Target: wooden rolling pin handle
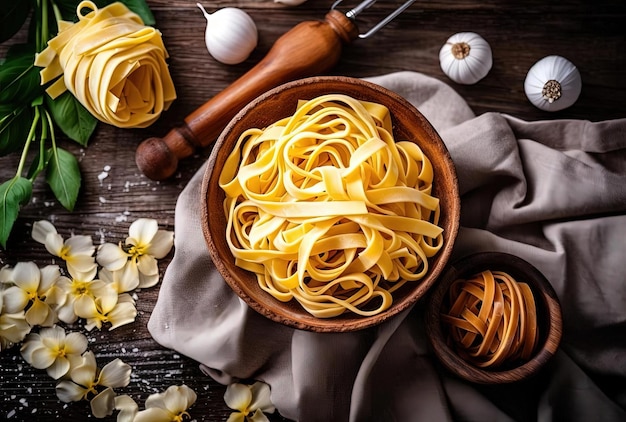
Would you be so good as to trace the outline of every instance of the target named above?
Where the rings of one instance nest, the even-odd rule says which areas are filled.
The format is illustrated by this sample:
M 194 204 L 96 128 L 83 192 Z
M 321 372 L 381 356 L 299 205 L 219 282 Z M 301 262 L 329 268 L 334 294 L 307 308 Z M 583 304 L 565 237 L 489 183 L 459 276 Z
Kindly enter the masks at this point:
M 164 138 L 148 138 L 139 145 L 136 152 L 136 164 L 145 175 L 154 180 L 163 180 L 173 175 L 177 168 L 179 160 L 192 155 L 196 149 L 205 147 L 215 140 L 234 115 L 253 99 L 272 88 L 292 80 L 320 74 L 332 68 L 339 60 L 343 44 L 348 43 L 358 37 L 358 27 L 340 11 L 332 10 L 325 17 L 325 21 L 309 21 L 300 23 L 278 39 L 268 53 L 260 62 L 225 89 L 219 93 L 186 117 L 182 126 L 174 128 Z

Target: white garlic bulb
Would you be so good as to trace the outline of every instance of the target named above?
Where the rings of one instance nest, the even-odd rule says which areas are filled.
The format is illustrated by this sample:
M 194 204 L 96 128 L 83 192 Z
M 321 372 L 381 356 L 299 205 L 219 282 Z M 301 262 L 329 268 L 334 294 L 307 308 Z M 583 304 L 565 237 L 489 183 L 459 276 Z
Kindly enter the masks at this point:
M 439 54 L 440 63 L 442 71 L 452 80 L 457 83 L 468 85 L 473 84 L 484 78 L 488 73 L 492 66 L 492 50 L 486 40 L 476 33 L 470 32 L 461 32 L 451 36 L 442 47 Z
M 291 6 L 296 6 L 304 3 L 308 0 L 274 0 L 275 3 L 280 3 Z
M 252 18 L 245 12 L 240 9 L 232 7 L 226 7 L 218 10 L 211 14 L 207 13 L 203 6 L 199 3 L 196 4 L 202 11 L 207 21 L 205 36 L 205 40 L 207 48 L 212 57 L 225 64 L 237 64 L 242 62 L 247 59 L 252 51 L 256 48 L 258 40 L 258 34 L 256 25 Z
M 562 110 L 574 104 L 579 97 L 582 87 L 582 82 L 580 74 L 575 65 L 567 59 L 563 57 L 555 55 L 545 57 L 534 64 L 529 70 L 525 79 L 524 88 L 526 95 L 531 103 L 541 110 L 548 111 L 557 111 Z

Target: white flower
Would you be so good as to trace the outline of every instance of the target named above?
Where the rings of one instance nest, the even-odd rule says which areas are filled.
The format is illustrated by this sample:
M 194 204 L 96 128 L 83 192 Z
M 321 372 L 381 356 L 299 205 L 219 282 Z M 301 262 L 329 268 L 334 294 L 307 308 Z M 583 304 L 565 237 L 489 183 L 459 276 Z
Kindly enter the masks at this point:
M 153 394 L 149 396 L 145 403 L 146 409 L 137 413 L 133 422 L 181 422 L 184 416 L 189 417 L 187 409 L 195 403 L 197 397 L 195 392 L 190 388 L 185 385 L 179 386 L 170 386 L 164 393 Z
M 112 414 L 115 405 L 114 401 L 115 395 L 114 388 L 124 387 L 128 385 L 130 381 L 131 367 L 118 358 L 105 365 L 99 372 L 93 352 L 89 351 L 82 355 L 79 362 L 70 371 L 70 380 L 65 380 L 58 383 L 56 389 L 57 396 L 60 400 L 65 402 L 78 401 L 84 399 L 89 401 L 89 395 L 93 395 L 91 402 L 92 414 L 98 419 Z M 105 387 L 103 391 L 98 392 L 98 387 Z
M 0 351 L 4 350 L 11 347 L 15 344 L 21 342 L 30 331 L 31 327 L 26 321 L 24 311 L 10 314 L 4 312 L 3 307 L 4 288 L 0 284 Z
M 31 325 L 52 326 L 57 320 L 57 315 L 50 305 L 56 305 L 63 300 L 56 286 L 56 282 L 61 277 L 59 267 L 55 265 L 46 266 L 40 270 L 34 262 L 19 262 L 8 274 L 8 279 L 13 285 L 5 290 L 4 297 L 5 312 L 11 314 L 21 312 L 27 308 L 25 315 L 26 321 Z
M 272 413 L 276 410 L 270 399 L 270 389 L 267 384 L 260 382 L 256 382 L 250 386 L 238 383 L 233 383 L 228 386 L 224 396 L 224 400 L 228 407 L 239 412 L 232 412 L 227 421 L 228 422 L 243 422 L 245 421 L 252 422 L 269 421 L 264 413 Z
M 111 323 L 110 330 L 132 322 L 135 320 L 137 313 L 135 302 L 129 294 L 125 293 L 120 295 L 113 295 L 107 294 L 106 296 L 96 297 L 94 301 L 86 300 L 81 300 L 76 302 L 74 308 L 78 316 L 87 320 L 85 327 L 88 330 L 95 328 L 101 329 L 104 323 Z M 109 285 L 104 284 L 106 288 L 114 292 L 113 288 Z
M 21 348 L 21 352 L 23 359 L 37 369 L 47 369 L 47 373 L 54 379 L 59 379 L 70 371 L 72 361 L 76 361 L 85 351 L 88 345 L 87 338 L 81 333 L 73 332 L 66 335 L 65 330 L 57 325 L 52 327 L 41 329 L 40 334 L 32 333 L 27 336 Z
M 93 277 L 97 271 L 97 265 L 93 256 L 96 248 L 93 244 L 91 237 L 82 235 L 69 237 L 65 242 L 57 231 L 53 224 L 45 220 L 41 220 L 33 223 L 32 238 L 36 241 L 45 245 L 46 249 L 53 255 L 63 259 L 66 263 L 68 270 L 77 273 L 93 273 Z
M 167 256 L 173 245 L 173 231 L 159 230 L 157 221 L 153 219 L 142 218 L 133 222 L 129 228 L 129 234 L 124 245 L 117 246 L 109 243 L 99 246 L 97 257 L 98 263 L 108 270 L 113 271 L 121 270 L 125 266 L 130 266 L 126 271 L 130 274 L 137 274 L 139 278 L 138 288 L 145 288 L 153 286 L 159 281 L 159 272 L 157 260 Z
M 59 319 L 64 322 L 70 324 L 75 322 L 78 318 L 77 309 L 93 308 L 97 298 L 106 298 L 105 301 L 117 301 L 117 292 L 112 286 L 108 286 L 104 281 L 93 279 L 94 273 L 75 273 L 75 269 L 69 270 L 71 278 L 63 277 L 57 282 L 58 289 L 63 292 L 65 299 L 63 303 L 56 309 Z

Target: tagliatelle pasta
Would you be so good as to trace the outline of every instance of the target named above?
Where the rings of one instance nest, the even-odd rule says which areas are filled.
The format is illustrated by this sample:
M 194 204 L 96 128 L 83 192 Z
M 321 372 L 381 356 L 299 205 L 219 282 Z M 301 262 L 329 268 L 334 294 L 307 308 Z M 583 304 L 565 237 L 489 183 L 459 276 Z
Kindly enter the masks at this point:
M 91 1 L 83 1 L 77 7 L 78 23 L 59 21 L 59 34 L 49 41 L 47 47 L 36 56 L 35 65 L 43 68 L 40 73 L 42 85 L 54 81 L 45 91 L 54 99 L 68 89 L 92 115 L 104 122 L 123 128 L 137 128 L 149 126 L 167 109 L 176 97 L 175 90 L 166 61 L 167 53 L 159 30 L 145 25 L 139 16 L 131 11 L 122 2 L 116 2 L 100 9 Z M 90 10 L 85 15 L 82 10 Z
M 364 316 L 374 315 L 388 309 L 393 302 L 392 293 L 408 282 L 417 282 L 426 275 L 429 267 L 428 259 L 436 254 L 443 245 L 442 228 L 438 226 L 440 202 L 433 194 L 433 166 L 416 143 L 406 140 L 396 142 L 392 134 L 391 118 L 387 108 L 379 104 L 362 102 L 345 95 L 331 94 L 300 102 L 293 115 L 278 121 L 266 128 L 251 128 L 243 133 L 224 164 L 219 183 L 226 194 L 224 209 L 228 220 L 226 236 L 237 265 L 255 273 L 261 288 L 280 301 L 296 300 L 312 315 L 322 318 L 337 316 L 347 311 Z
M 449 309 L 441 314 L 442 321 L 448 328 L 450 342 L 462 358 L 479 367 L 486 368 L 498 367 L 519 360 L 524 361 L 530 359 L 538 343 L 537 319 L 535 301 L 530 287 L 525 283 L 517 281 L 506 272 L 486 270 L 467 279 L 459 279 L 452 283 L 449 292 Z

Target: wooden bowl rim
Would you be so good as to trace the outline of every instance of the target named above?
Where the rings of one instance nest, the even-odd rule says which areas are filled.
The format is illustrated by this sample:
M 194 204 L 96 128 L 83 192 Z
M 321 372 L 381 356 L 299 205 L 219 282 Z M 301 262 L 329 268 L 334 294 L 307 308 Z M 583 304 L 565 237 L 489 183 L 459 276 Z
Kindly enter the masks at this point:
M 562 336 L 562 316 L 560 303 L 557 295 L 553 287 L 543 274 L 535 267 L 524 259 L 508 253 L 491 251 L 471 254 L 460 259 L 449 265 L 440 278 L 437 286 L 431 291 L 425 311 L 426 332 L 431 346 L 441 363 L 450 371 L 468 381 L 481 384 L 495 384 L 515 382 L 525 379 L 537 373 L 552 357 L 559 347 Z M 443 299 L 450 286 L 456 279 L 467 276 L 486 269 L 508 271 L 512 276 L 524 274 L 525 280 L 530 286 L 537 302 L 537 306 L 543 306 L 548 319 L 548 331 L 543 337 L 543 341 L 533 358 L 518 367 L 502 370 L 491 370 L 478 368 L 463 359 L 447 345 L 441 324 L 440 311 Z M 541 300 L 537 301 L 539 294 Z
M 254 310 L 272 320 L 293 328 L 317 332 L 349 332 L 363 329 L 376 325 L 401 312 L 411 306 L 428 291 L 444 268 L 450 256 L 458 232 L 460 216 L 460 199 L 456 170 L 446 146 L 430 123 L 414 106 L 401 96 L 390 90 L 374 83 L 360 79 L 342 76 L 315 76 L 286 83 L 270 90 L 255 99 L 236 114 L 219 136 L 209 156 L 201 188 L 201 219 L 202 229 L 213 263 L 226 282 L 237 295 Z M 450 223 L 445 244 L 435 257 L 435 265 L 431 265 L 428 273 L 411 292 L 399 300 L 395 297 L 391 307 L 377 315 L 365 317 L 347 313 L 333 318 L 317 318 L 310 315 L 282 315 L 260 303 L 245 290 L 235 279 L 219 255 L 218 248 L 213 238 L 210 227 L 208 201 L 212 178 L 218 176 L 213 174 L 220 148 L 225 144 L 228 136 L 248 112 L 269 99 L 289 90 L 296 90 L 302 86 L 333 84 L 332 90 L 343 92 L 347 86 L 361 90 L 369 90 L 371 94 L 381 95 L 388 104 L 394 102 L 401 106 L 417 121 L 429 140 L 440 150 L 442 163 L 448 173 L 450 189 L 449 217 Z M 286 305 L 272 298 L 276 303 L 275 308 L 280 309 Z

